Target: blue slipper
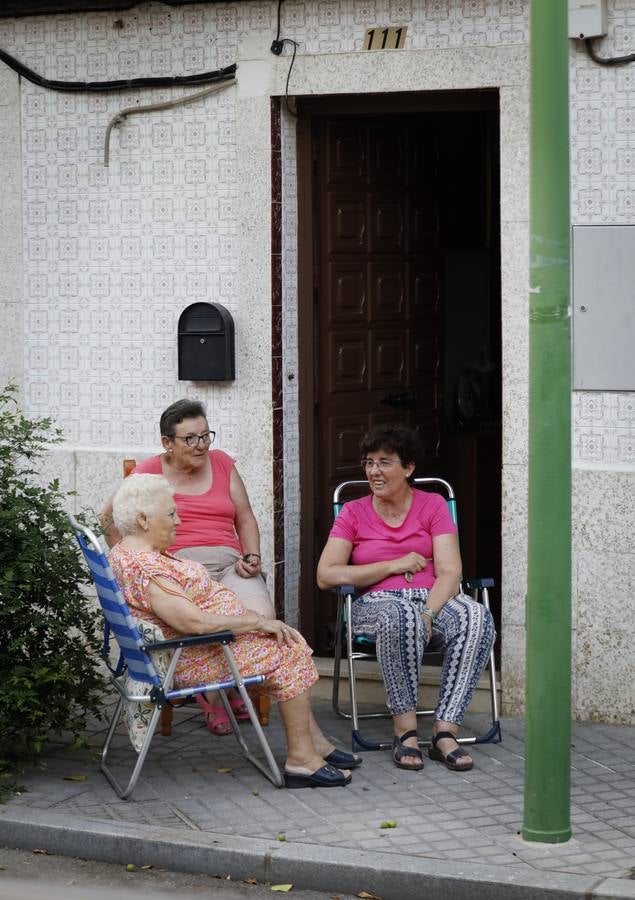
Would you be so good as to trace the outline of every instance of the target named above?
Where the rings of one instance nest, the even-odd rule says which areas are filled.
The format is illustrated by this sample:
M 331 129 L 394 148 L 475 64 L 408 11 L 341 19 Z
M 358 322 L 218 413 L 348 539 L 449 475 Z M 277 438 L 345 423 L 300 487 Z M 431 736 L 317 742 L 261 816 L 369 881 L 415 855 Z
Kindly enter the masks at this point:
M 326 765 L 311 774 L 299 774 L 284 772 L 285 786 L 290 789 L 325 787 L 345 786 L 350 783 L 352 776 L 350 775 L 344 776 L 343 772 L 336 768 L 330 765 Z
M 325 761 L 331 765 L 341 769 L 352 769 L 360 766 L 363 762 L 363 758 L 339 749 L 336 749 L 324 757 Z

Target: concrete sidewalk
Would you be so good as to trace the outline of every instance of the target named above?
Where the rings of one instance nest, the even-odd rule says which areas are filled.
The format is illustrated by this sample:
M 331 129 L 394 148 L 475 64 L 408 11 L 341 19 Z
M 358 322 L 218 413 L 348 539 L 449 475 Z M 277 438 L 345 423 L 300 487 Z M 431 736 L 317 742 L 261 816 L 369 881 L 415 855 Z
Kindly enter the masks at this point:
M 20 780 L 28 790 L 0 807 L 0 844 L 123 863 L 148 864 L 181 871 L 256 877 L 260 881 L 291 882 L 300 888 L 355 894 L 365 889 L 386 900 L 469 898 L 635 898 L 635 727 L 574 723 L 572 757 L 572 841 L 561 845 L 528 844 L 520 838 L 523 795 L 523 722 L 519 719 L 503 719 L 503 743 L 473 748 L 476 766 L 470 773 L 453 773 L 430 760 L 419 774 L 397 770 L 386 752 L 367 753 L 350 786 L 343 789 L 290 791 L 275 789 L 240 756 L 234 739 L 210 736 L 197 709 L 175 711 L 175 730 L 170 739 L 157 735 L 132 801 L 120 801 L 98 770 L 97 753 L 104 738 L 104 726 L 96 723 L 87 736 L 92 750 L 73 750 L 68 741 L 51 742 L 38 767 L 28 770 Z M 335 717 L 326 701 L 316 701 L 316 714 L 325 731 L 343 747 L 349 746 L 349 724 Z M 276 758 L 284 759 L 283 731 L 275 713 L 267 732 Z M 117 736 L 116 759 L 128 767 L 134 756 L 124 731 Z M 463 728 L 487 729 L 486 717 L 471 715 Z M 376 736 L 386 736 L 388 722 L 372 723 Z M 396 828 L 380 828 L 385 821 L 396 821 Z

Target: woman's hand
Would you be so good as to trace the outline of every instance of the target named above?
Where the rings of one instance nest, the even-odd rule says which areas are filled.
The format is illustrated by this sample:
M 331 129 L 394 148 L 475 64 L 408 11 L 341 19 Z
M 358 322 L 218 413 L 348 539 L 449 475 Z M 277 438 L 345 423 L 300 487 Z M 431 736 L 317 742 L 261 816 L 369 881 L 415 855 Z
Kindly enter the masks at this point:
M 317 571 L 317 583 L 322 590 L 350 584 L 361 590 L 395 575 L 409 573 L 413 574 L 424 569 L 431 560 L 415 551 L 395 559 L 357 565 L 349 564 L 353 544 L 348 541 L 335 537 L 329 537 L 319 561 Z
M 295 629 L 276 619 L 266 619 L 261 617 L 256 627 L 261 632 L 275 636 L 279 645 L 284 643 L 290 646 L 294 644 L 302 642 L 302 636 Z
M 261 573 L 261 559 L 259 554 L 255 553 L 249 553 L 244 556 L 237 559 L 235 565 L 235 571 L 240 577 L 247 578 L 255 577 Z
M 404 556 L 393 561 L 393 574 L 400 574 L 408 572 L 414 574 L 424 569 L 427 565 L 428 559 L 416 552 L 410 552 Z

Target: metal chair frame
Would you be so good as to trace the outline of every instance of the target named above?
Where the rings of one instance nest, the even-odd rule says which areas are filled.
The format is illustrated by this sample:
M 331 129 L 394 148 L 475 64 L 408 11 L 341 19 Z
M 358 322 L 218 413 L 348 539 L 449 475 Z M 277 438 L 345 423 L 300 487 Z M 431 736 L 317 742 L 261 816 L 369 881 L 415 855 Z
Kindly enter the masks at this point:
M 360 660 L 377 660 L 373 651 L 360 649 L 360 643 L 366 643 L 370 647 L 375 645 L 372 639 L 353 635 L 350 625 L 352 621 L 352 604 L 357 592 L 352 585 L 342 585 L 337 590 L 338 602 L 335 635 L 335 653 L 333 675 L 332 707 L 336 715 L 352 721 L 352 750 L 382 750 L 392 748 L 392 741 L 372 741 L 363 736 L 360 729 L 360 720 L 390 718 L 389 712 L 358 713 L 357 689 L 355 678 L 355 663 Z M 458 744 L 499 743 L 502 739 L 499 717 L 494 650 L 492 649 L 488 665 L 490 688 L 491 726 L 485 734 L 459 737 Z M 464 593 L 470 591 L 474 601 L 481 602 L 490 611 L 489 589 L 495 585 L 492 578 L 463 580 L 460 587 Z M 414 486 L 434 485 L 443 489 L 453 521 L 458 526 L 458 517 L 456 497 L 452 486 L 444 479 L 436 477 L 414 478 Z M 339 700 L 342 656 L 344 649 L 347 664 L 350 699 L 350 711 L 343 710 Z M 334 518 L 338 515 L 343 503 L 341 496 L 348 488 L 368 487 L 367 480 L 347 480 L 336 487 L 333 497 Z M 443 652 L 433 650 L 424 652 L 424 659 L 432 657 L 443 657 Z M 434 709 L 417 709 L 417 716 L 434 716 Z M 419 745 L 425 747 L 431 746 L 431 740 L 420 740 Z
M 246 759 L 277 787 L 282 787 L 283 781 L 246 687 L 264 682 L 264 675 L 242 677 L 229 645 L 235 640 L 235 635 L 228 631 L 197 636 L 176 638 L 150 643 L 144 642 L 117 583 L 109 563 L 94 533 L 69 515 L 70 522 L 92 577 L 105 620 L 104 643 L 101 654 L 111 672 L 110 681 L 118 693 L 119 697 L 101 753 L 100 769 L 117 794 L 122 799 L 128 799 L 136 786 L 163 708 L 175 701 L 209 691 L 218 691 L 233 728 L 235 737 Z M 146 735 L 129 779 L 125 786 L 120 783 L 106 762 L 124 702 L 149 702 L 155 704 Z M 174 674 L 182 649 L 200 644 L 220 644 L 232 676 L 231 680 L 209 683 L 178 689 L 173 688 Z M 229 689 L 237 689 L 247 710 L 265 759 L 266 764 L 253 755 L 245 741 L 226 694 Z M 152 685 L 150 694 L 129 694 L 121 680 L 126 668 L 135 679 Z M 151 652 L 166 649 L 174 651 L 164 678 L 158 675 L 152 661 Z M 108 657 L 109 635 L 112 631 L 121 652 L 119 664 L 113 670 Z

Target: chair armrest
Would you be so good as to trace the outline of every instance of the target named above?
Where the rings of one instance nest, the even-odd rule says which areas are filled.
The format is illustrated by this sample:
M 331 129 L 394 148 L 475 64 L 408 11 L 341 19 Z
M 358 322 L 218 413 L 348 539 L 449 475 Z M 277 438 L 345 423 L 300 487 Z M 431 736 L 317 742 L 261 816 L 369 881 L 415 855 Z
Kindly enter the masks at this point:
M 144 650 L 155 650 L 175 648 L 181 648 L 203 644 L 218 643 L 226 644 L 235 641 L 235 635 L 229 631 L 223 631 L 221 632 L 213 633 L 202 635 L 186 636 L 144 644 Z
M 343 585 L 338 585 L 335 589 L 338 595 L 344 596 L 350 594 L 356 596 L 357 590 L 354 586 L 345 584 Z
M 495 586 L 495 582 L 493 578 L 477 578 L 462 581 L 464 585 L 467 589 L 476 590 L 474 589 L 492 588 Z

